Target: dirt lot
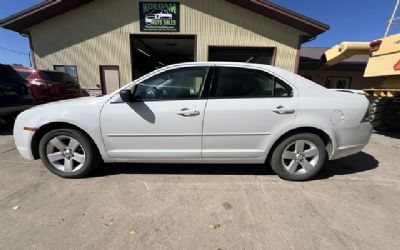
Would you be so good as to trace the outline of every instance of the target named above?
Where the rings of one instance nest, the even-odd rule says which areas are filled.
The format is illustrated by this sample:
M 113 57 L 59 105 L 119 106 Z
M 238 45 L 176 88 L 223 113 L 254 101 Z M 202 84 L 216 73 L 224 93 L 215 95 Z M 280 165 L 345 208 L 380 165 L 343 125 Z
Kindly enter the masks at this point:
M 281 180 L 265 166 L 166 165 L 121 164 L 104 166 L 93 178 L 78 180 L 65 180 L 48 173 L 39 161 L 32 162 L 21 159 L 14 146 L 10 130 L 3 128 L 0 133 L 0 249 L 220 249 L 400 249 L 400 142 L 398 135 L 373 135 L 371 142 L 361 154 L 330 162 L 316 180 L 303 183 L 293 183 Z

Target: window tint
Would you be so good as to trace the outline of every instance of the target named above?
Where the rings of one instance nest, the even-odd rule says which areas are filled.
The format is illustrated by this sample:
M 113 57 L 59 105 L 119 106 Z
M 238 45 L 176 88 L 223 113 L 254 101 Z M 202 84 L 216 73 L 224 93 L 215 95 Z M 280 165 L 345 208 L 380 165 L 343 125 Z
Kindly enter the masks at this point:
M 292 88 L 289 86 L 284 82 L 280 79 L 275 77 L 275 87 L 274 96 L 277 97 L 291 97 L 292 95 Z
M 41 71 L 43 70 L 39 71 L 40 76 L 45 80 L 57 83 L 69 84 L 70 83 L 76 83 L 76 80 L 70 75 L 69 74 L 55 71 Z
M 230 98 L 236 98 L 240 97 L 244 98 L 267 97 L 291 97 L 292 89 L 288 85 L 278 78 L 265 72 L 259 70 L 223 67 L 225 68 L 219 68 L 216 79 L 216 86 L 214 86 L 211 92 L 211 97 Z
M 273 76 L 260 71 L 247 69 L 233 68 L 220 68 L 216 83 L 216 87 L 213 92 L 213 96 L 218 97 L 273 97 L 274 81 Z
M 135 98 L 143 100 L 164 100 L 187 99 L 199 98 L 207 73 L 208 68 L 204 67 L 192 67 L 188 68 L 184 68 L 173 70 L 171 70 L 161 73 L 146 80 L 137 85 L 135 91 Z

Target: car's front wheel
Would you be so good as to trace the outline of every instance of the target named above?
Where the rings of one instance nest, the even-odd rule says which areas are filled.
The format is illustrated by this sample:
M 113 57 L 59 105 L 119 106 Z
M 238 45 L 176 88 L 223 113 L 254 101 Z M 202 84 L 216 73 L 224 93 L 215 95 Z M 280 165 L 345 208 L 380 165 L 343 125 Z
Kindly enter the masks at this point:
M 42 137 L 39 144 L 39 151 L 40 157 L 46 168 L 50 170 L 53 173 L 64 178 L 81 178 L 86 176 L 92 172 L 101 162 L 101 159 L 98 152 L 89 137 L 84 133 L 78 130 L 70 129 L 58 129 L 49 132 Z
M 326 153 L 325 144 L 319 136 L 309 133 L 300 133 L 288 137 L 281 141 L 274 150 L 270 159 L 271 166 L 275 173 L 284 179 L 294 181 L 303 181 L 311 179 L 319 172 L 326 160 Z

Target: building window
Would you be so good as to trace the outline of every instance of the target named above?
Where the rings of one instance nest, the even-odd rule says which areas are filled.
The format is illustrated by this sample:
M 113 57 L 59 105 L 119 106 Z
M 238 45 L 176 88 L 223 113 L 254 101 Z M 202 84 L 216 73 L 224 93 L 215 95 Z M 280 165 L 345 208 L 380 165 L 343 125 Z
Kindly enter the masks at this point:
M 77 66 L 73 65 L 54 65 L 54 69 L 55 71 L 64 72 L 70 74 L 78 83 L 78 79 Z

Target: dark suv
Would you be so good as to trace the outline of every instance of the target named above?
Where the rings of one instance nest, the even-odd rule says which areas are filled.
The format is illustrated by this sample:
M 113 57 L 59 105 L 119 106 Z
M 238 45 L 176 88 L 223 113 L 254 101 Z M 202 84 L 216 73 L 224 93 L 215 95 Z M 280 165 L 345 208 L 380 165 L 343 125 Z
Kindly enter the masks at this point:
M 0 64 L 0 118 L 6 120 L 14 116 L 20 112 L 31 107 L 35 104 L 30 88 L 27 81 L 20 76 L 11 66 L 7 65 Z
M 76 98 L 84 96 L 84 93 L 77 81 L 73 78 L 70 74 L 62 72 L 47 70 L 36 70 L 32 68 L 15 66 L 14 69 L 24 78 L 29 82 L 33 95 L 37 103 L 43 103 L 61 100 L 68 99 Z

